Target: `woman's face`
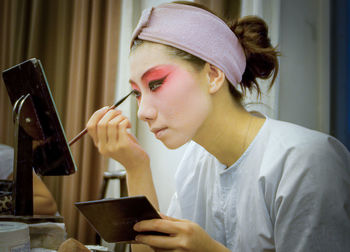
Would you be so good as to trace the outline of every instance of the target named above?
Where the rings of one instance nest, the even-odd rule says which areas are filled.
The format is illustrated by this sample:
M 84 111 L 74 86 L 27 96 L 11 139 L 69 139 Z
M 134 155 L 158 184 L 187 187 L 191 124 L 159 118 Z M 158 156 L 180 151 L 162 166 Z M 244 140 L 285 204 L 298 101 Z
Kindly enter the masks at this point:
M 136 90 L 139 109 L 138 110 L 138 118 L 148 123 L 150 129 L 155 135 L 160 140 L 170 149 L 178 148 L 193 138 L 207 117 L 211 107 L 210 96 L 208 89 L 208 78 L 204 70 L 200 71 L 193 68 L 191 64 L 175 56 L 170 55 L 166 46 L 154 43 L 145 42 L 134 50 L 130 55 L 130 83 L 133 89 Z

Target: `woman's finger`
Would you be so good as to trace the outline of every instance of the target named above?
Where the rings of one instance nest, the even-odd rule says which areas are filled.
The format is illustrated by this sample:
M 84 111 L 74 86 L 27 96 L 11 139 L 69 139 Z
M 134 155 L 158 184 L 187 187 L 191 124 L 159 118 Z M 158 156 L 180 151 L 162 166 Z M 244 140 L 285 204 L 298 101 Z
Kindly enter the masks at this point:
M 108 110 L 108 107 L 104 107 L 100 109 L 94 112 L 94 113 L 90 118 L 86 126 L 88 133 L 92 138 L 96 146 L 97 144 L 97 125 L 98 123 Z
M 181 224 L 182 223 L 173 221 L 162 219 L 150 219 L 152 220 L 147 220 L 141 221 L 135 224 L 134 226 L 134 230 L 140 232 L 151 231 L 155 231 L 168 234 L 176 234 L 182 231 L 183 231 L 183 229 Z
M 178 239 L 179 238 L 170 236 L 150 235 L 137 235 L 135 239 L 136 239 L 137 242 L 141 243 L 146 244 L 156 249 L 154 250 L 157 251 L 163 251 L 175 249 L 178 245 L 179 242 L 177 241 Z
M 109 124 L 107 129 L 108 141 L 109 144 L 113 144 L 117 142 L 118 142 L 118 137 L 119 139 L 118 132 L 118 128 L 120 127 L 119 124 L 126 118 L 122 115 L 119 115 L 109 121 Z
M 104 146 L 106 145 L 108 141 L 108 137 L 107 133 L 108 125 L 109 121 L 116 117 L 117 116 L 122 112 L 114 110 L 109 110 L 100 120 L 98 123 L 97 128 L 97 134 L 98 142 L 98 146 Z
M 120 141 L 123 142 L 127 142 L 129 139 L 129 133 L 127 132 L 127 128 L 131 128 L 131 124 L 130 121 L 126 118 L 124 118 L 124 120 L 120 122 L 118 129 L 118 136 Z

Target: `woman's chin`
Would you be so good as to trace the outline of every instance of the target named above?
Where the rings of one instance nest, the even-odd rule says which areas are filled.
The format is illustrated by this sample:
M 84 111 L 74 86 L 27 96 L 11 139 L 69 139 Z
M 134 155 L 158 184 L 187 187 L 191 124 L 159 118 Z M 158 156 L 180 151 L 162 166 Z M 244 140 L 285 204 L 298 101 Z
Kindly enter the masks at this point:
M 160 140 L 167 148 L 172 150 L 175 149 L 179 148 L 188 142 L 190 140 L 184 141 L 186 140 L 181 141 L 180 142 L 178 138 L 176 141 L 164 140 Z

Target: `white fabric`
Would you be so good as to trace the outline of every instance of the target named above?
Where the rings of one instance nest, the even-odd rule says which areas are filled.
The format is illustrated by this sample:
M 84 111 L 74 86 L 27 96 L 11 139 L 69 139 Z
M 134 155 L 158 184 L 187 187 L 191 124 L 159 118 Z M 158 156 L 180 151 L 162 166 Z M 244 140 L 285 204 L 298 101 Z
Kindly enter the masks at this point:
M 350 155 L 347 149 L 338 141 L 330 136 L 292 124 L 267 118 L 263 126 L 254 140 L 239 160 L 228 169 L 198 144 L 191 142 L 188 147 L 175 175 L 176 185 L 176 191 L 169 208 L 168 215 L 194 221 L 207 231 L 209 235 L 233 251 L 241 252 L 250 251 L 276 251 L 280 252 L 313 251 L 350 251 Z
M 62 243 L 67 239 L 67 235 L 65 225 L 64 223 L 46 222 L 42 222 L 44 223 L 39 223 L 29 224 L 30 236 L 30 244 L 32 249 L 37 248 L 37 252 L 45 252 L 45 249 L 57 250 Z
M 12 147 L 6 145 L 0 144 L 0 179 L 7 179 L 9 175 L 13 172 L 13 167 L 14 151 Z

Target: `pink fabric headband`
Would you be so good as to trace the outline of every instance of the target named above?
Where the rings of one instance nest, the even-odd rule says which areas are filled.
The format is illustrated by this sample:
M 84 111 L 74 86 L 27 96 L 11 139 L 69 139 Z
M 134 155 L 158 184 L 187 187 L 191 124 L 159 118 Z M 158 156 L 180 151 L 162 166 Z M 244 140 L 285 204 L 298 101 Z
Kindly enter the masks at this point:
M 187 52 L 198 57 L 222 70 L 229 81 L 235 86 L 241 81 L 246 65 L 246 59 L 243 49 L 234 33 L 231 30 L 220 18 L 205 10 L 192 6 L 181 4 L 169 3 L 171 4 L 163 4 L 157 7 L 146 9 L 144 10 L 137 26 L 133 33 L 131 43 L 131 47 L 136 38 L 159 43 L 169 45 Z

